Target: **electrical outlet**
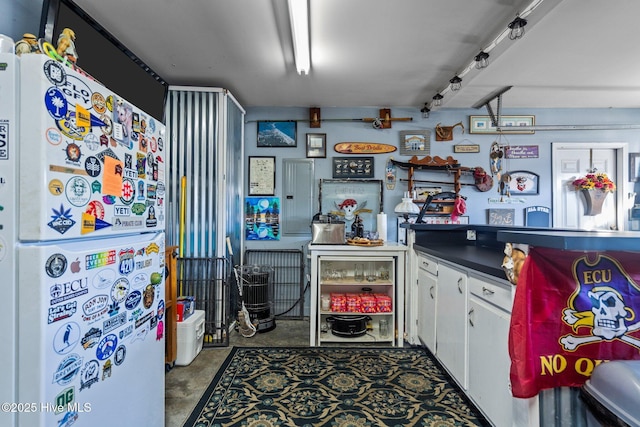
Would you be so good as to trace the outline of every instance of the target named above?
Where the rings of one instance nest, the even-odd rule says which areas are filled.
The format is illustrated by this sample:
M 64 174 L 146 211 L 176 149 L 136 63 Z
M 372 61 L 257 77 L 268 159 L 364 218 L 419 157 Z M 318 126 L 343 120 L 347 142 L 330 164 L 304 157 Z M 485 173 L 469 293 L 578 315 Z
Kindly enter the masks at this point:
M 474 230 L 467 230 L 467 240 L 476 240 L 476 231 Z

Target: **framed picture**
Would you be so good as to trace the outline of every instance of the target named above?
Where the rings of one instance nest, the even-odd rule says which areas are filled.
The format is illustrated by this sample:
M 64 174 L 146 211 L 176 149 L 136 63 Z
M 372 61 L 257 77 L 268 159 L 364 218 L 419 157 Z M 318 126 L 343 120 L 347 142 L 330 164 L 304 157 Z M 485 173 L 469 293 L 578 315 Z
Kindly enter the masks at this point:
M 297 121 L 258 121 L 257 144 L 258 147 L 297 147 L 297 142 L 296 137 L 297 125 Z
M 640 179 L 640 153 L 629 153 L 629 181 L 634 182 Z
M 400 131 L 400 154 L 409 156 L 418 155 L 430 155 L 430 130 L 417 130 L 415 131 Z
M 306 158 L 326 158 L 326 134 L 322 133 L 306 133 Z
M 532 134 L 535 132 L 531 130 L 518 130 L 517 128 L 521 126 L 531 126 L 535 125 L 535 116 L 531 115 L 517 115 L 501 116 L 500 118 L 501 132 L 498 132 L 496 127 L 493 126 L 490 116 L 486 115 L 480 116 L 469 116 L 469 133 L 475 133 L 494 134 L 498 133 L 509 134 Z
M 280 229 L 279 220 L 280 200 L 276 197 L 245 197 L 245 240 L 280 240 Z
M 256 156 L 250 156 L 248 169 L 249 173 L 248 184 L 249 195 L 253 196 L 264 195 L 275 195 L 275 156 L 266 156 L 262 157 Z
M 354 219 L 357 214 L 362 219 L 365 232 L 368 231 L 376 231 L 377 223 L 377 214 L 382 212 L 383 203 L 382 198 L 382 180 L 361 180 L 321 179 L 319 185 L 319 196 L 320 212 L 324 214 L 333 214 L 338 216 L 345 221 L 346 231 L 350 231 Z
M 509 185 L 504 187 L 501 194 L 506 194 L 508 189 L 510 196 L 529 195 L 535 195 L 539 194 L 539 176 L 533 172 L 525 171 L 511 171 L 504 175 L 510 175 Z
M 333 178 L 373 178 L 374 174 L 374 157 L 332 157 L 332 165 L 333 169 L 332 174 Z

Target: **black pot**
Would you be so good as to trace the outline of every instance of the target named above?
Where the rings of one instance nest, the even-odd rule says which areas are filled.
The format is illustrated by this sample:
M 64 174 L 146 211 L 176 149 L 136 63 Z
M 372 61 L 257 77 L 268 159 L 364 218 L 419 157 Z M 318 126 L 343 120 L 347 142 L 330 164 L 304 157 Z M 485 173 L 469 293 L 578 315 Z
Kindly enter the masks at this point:
M 367 331 L 367 322 L 371 320 L 370 316 L 362 315 L 335 315 L 327 318 L 326 320 L 330 325 L 332 334 L 341 337 L 359 337 L 365 335 Z

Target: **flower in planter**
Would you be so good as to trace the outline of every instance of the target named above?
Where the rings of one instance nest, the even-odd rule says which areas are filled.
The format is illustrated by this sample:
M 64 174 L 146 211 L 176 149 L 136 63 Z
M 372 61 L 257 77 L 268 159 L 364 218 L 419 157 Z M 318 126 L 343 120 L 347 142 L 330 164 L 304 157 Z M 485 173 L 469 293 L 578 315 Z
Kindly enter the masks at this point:
M 614 192 L 616 188 L 615 183 L 604 173 L 591 173 L 584 176 L 573 181 L 572 186 L 577 190 L 601 190 L 605 192 Z

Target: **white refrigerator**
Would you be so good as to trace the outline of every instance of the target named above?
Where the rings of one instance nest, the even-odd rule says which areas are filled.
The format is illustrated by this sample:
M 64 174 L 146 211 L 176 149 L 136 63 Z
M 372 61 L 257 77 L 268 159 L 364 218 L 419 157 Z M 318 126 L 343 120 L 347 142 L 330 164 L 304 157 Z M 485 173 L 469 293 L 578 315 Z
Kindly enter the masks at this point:
M 164 336 L 165 292 L 164 125 L 89 77 L 44 55 L 0 53 L 0 293 L 3 297 L 0 320 L 3 331 L 0 346 L 0 426 L 87 426 L 162 426 L 164 422 Z

